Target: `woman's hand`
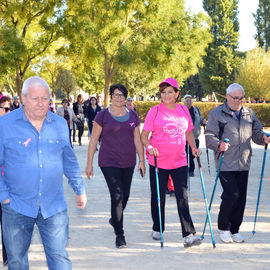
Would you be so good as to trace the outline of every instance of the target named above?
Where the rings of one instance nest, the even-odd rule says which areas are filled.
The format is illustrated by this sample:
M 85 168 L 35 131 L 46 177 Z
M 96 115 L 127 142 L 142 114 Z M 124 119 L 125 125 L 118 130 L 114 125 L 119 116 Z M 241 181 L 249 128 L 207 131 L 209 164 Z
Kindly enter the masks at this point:
M 150 155 L 159 156 L 159 152 L 158 152 L 157 148 L 155 148 L 153 147 L 152 149 L 148 150 L 146 150 Z
M 146 172 L 145 164 L 144 161 L 139 161 L 138 167 L 137 170 L 139 172 L 141 168 L 142 172 L 142 176 L 144 177 Z
M 193 156 L 198 157 L 202 154 L 202 151 L 201 150 L 196 148 L 192 148 L 192 152 Z
M 90 180 L 90 177 L 94 176 L 93 175 L 93 165 L 91 164 L 89 165 L 88 163 L 85 171 L 85 172 L 88 179 Z

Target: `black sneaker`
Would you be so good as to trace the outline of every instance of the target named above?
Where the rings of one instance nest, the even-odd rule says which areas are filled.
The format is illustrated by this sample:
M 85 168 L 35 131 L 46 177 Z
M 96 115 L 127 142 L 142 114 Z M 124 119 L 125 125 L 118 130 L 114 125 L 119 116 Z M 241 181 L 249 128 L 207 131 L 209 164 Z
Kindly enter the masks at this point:
M 117 237 L 116 235 L 116 240 L 115 245 L 116 243 L 116 248 L 123 248 L 127 247 L 125 239 L 126 238 L 122 235 L 118 235 Z
M 170 197 L 175 197 L 175 191 L 171 190 L 170 193 Z
M 195 177 L 194 172 L 189 172 L 189 176 L 192 177 L 194 177 L 194 175 Z

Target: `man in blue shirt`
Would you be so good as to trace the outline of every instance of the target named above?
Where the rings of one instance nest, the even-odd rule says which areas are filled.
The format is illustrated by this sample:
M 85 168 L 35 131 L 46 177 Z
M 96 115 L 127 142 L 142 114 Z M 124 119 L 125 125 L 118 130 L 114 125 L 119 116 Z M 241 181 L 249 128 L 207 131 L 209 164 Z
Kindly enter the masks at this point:
M 9 270 L 20 270 L 29 269 L 28 260 L 28 251 L 31 241 L 34 225 L 37 224 L 42 240 L 47 259 L 49 269 L 56 269 L 63 270 L 72 268 L 66 249 L 68 237 L 68 225 L 67 206 L 64 195 L 63 184 L 63 173 L 67 177 L 71 186 L 76 194 L 77 208 L 84 209 L 86 201 L 85 189 L 77 159 L 69 141 L 69 132 L 66 120 L 49 111 L 50 89 L 46 81 L 38 77 L 30 77 L 23 83 L 22 96 L 23 106 L 0 118 L 0 167 L 3 166 L 4 175 L 0 175 L 0 200 L 2 204 L 4 239 L 7 251 Z

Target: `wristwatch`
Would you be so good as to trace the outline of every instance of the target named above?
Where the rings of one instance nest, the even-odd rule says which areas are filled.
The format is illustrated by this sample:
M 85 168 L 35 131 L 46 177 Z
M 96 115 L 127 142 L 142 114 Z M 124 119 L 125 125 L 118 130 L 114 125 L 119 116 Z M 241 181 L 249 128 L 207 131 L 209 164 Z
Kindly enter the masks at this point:
M 146 147 L 147 151 L 148 151 L 154 148 L 153 147 L 152 145 L 149 145 Z

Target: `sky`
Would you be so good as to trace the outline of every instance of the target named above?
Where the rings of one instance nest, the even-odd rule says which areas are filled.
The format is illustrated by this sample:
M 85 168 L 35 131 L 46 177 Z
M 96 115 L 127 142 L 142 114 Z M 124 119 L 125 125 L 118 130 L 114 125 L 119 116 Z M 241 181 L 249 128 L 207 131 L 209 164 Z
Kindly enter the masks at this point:
M 254 19 L 252 13 L 256 13 L 257 7 L 258 9 L 258 4 L 259 0 L 239 0 L 239 8 L 238 6 L 239 14 L 240 29 L 239 46 L 239 50 L 242 51 L 246 51 L 252 49 L 256 46 L 256 40 L 255 42 L 254 36 L 256 32 L 256 28 L 254 25 Z M 197 13 L 204 10 L 203 9 L 202 4 L 202 0 L 185 0 L 186 4 L 186 8 L 191 8 L 192 12 Z

